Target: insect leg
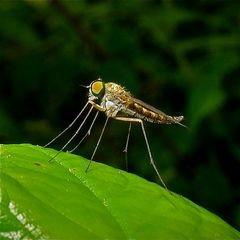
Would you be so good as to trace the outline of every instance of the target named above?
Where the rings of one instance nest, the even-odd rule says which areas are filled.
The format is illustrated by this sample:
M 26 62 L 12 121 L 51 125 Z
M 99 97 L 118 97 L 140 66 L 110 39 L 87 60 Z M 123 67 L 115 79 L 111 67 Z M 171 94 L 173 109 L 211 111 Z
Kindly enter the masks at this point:
M 70 143 L 76 136 L 79 132 L 82 127 L 89 116 L 92 110 L 93 110 L 93 106 L 92 106 L 86 116 L 77 130 L 74 134 L 68 141 L 55 155 L 56 156 L 54 156 L 48 161 L 51 161 L 63 151 Z
M 70 124 L 70 125 L 61 132 L 54 138 L 43 147 L 46 147 L 48 146 L 55 141 L 57 139 L 69 129 L 73 126 L 73 125 L 83 112 L 89 103 L 88 101 L 85 106 L 83 108 L 75 118 Z
M 99 112 L 98 110 L 93 120 L 91 125 L 90 126 L 89 130 L 87 132 L 78 144 L 70 151 L 68 152 L 72 152 L 71 153 L 76 150 L 86 137 L 90 135 L 91 131 L 92 128 L 94 124 L 99 113 Z
M 104 112 L 106 109 L 94 102 L 90 100 L 88 102 L 94 107 L 98 110 L 102 112 Z
M 96 152 L 101 140 L 105 129 L 108 121 L 109 119 L 109 117 L 107 117 L 102 130 L 96 146 L 90 160 L 88 165 L 85 171 L 86 172 L 87 172 L 94 157 Z
M 152 165 L 155 171 L 156 172 L 159 179 L 164 187 L 168 190 L 168 189 L 161 176 L 157 168 L 153 159 L 149 144 L 147 136 L 145 130 L 143 122 L 141 119 L 134 118 L 122 117 L 115 117 L 114 119 L 122 121 L 131 122 L 136 122 L 141 124 L 142 131 L 144 136 L 145 142 L 147 146 L 149 156 L 151 165 Z
M 125 154 L 126 169 L 128 172 L 128 158 L 127 154 L 128 150 L 129 141 L 131 129 L 131 123 L 130 121 L 129 126 L 128 133 L 125 147 L 123 151 Z
M 165 188 L 167 189 L 167 187 L 162 178 L 156 166 L 152 156 L 150 148 L 147 137 L 144 126 L 142 119 L 140 122 L 141 123 L 142 131 L 144 136 L 148 151 L 150 159 L 150 162 L 158 176 L 158 177 Z

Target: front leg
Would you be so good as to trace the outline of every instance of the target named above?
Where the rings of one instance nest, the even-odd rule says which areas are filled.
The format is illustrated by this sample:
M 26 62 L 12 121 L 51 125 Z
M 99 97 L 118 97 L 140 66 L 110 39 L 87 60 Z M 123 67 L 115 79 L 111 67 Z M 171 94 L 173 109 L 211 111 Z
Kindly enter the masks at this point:
M 95 108 L 99 111 L 104 112 L 107 110 L 98 104 L 90 100 L 87 102 L 89 103 Z

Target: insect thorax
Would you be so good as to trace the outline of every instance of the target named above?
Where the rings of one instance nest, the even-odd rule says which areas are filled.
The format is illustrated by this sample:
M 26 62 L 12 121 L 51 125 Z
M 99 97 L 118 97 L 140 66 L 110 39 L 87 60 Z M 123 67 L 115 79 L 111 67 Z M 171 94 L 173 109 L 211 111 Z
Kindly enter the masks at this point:
M 127 101 L 130 97 L 131 95 L 121 86 L 117 84 L 111 82 L 105 84 L 105 93 L 100 102 L 101 107 L 102 107 L 106 110 L 105 112 L 108 117 L 116 117 L 120 112 L 124 112 L 126 108 Z
M 105 93 L 100 102 L 101 107 L 102 107 L 106 110 L 105 112 L 108 117 L 124 116 L 140 118 L 141 119 L 152 122 L 154 121 L 153 118 L 148 117 L 148 115 L 140 105 L 135 103 L 132 99 L 132 95 L 121 86 L 115 83 L 110 82 L 105 84 Z M 158 115 L 153 113 L 151 113 L 156 117 Z M 150 111 L 146 111 L 149 113 L 150 115 Z

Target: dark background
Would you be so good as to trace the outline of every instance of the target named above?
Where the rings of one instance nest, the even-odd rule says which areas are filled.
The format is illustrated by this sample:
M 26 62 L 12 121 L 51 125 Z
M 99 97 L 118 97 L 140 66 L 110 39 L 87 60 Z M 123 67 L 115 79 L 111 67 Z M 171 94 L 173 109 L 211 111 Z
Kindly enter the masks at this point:
M 240 2 L 236 0 L 208 1 L 167 0 L 157 1 L 145 0 L 119 1 L 89 1 L 37 0 L 13 1 L 3 0 L 0 4 L 0 143 L 29 143 L 43 145 L 68 125 L 81 109 L 87 101 L 86 90 L 80 84 L 88 85 L 93 80 L 101 76 L 104 81 L 113 81 L 123 85 L 138 98 L 171 115 L 183 115 L 187 118 L 184 123 L 189 126 L 190 130 L 174 125 L 161 125 L 147 124 L 146 128 L 155 161 L 165 182 L 170 189 L 186 197 L 220 216 L 236 228 L 240 227 L 240 183 L 239 179 L 240 161 L 240 122 Z M 125 170 L 124 149 L 129 124 L 110 120 L 94 160 Z M 150 165 L 144 140 L 139 126 L 133 125 L 129 148 L 129 171 L 152 181 L 158 182 L 157 176 Z M 91 134 L 76 152 L 87 158 L 90 157 L 98 139 L 105 118 L 104 114 L 100 114 Z M 72 135 L 74 128 L 51 146 L 58 150 Z M 84 128 L 79 137 L 68 149 L 76 145 L 88 128 Z

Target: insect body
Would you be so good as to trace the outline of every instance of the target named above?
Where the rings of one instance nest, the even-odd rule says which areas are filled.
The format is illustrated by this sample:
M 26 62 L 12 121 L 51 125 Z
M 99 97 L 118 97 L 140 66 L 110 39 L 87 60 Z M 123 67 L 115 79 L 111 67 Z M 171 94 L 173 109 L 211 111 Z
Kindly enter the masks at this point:
M 133 97 L 126 89 L 119 85 L 113 82 L 105 83 L 99 78 L 91 83 L 91 84 L 85 88 L 89 89 L 88 97 L 88 101 L 84 107 L 81 111 L 69 126 L 45 146 L 47 146 L 53 142 L 71 127 L 76 121 L 86 108 L 88 105 L 92 105 L 89 111 L 79 127 L 75 133 L 70 139 L 52 159 L 56 157 L 60 152 L 62 152 L 79 132 L 82 127 L 93 109 L 94 108 L 98 110 L 90 127 L 88 131 L 81 141 L 77 146 L 78 146 L 87 135 L 90 135 L 91 130 L 99 112 L 105 112 L 107 117 L 101 133 L 97 143 L 86 170 L 87 171 L 94 156 L 96 152 L 103 135 L 106 126 L 109 119 L 110 118 L 121 121 L 129 122 L 129 128 L 126 145 L 124 151 L 127 152 L 129 139 L 131 128 L 131 123 L 139 123 L 141 127 L 146 144 L 150 160 L 150 162 L 158 176 L 164 187 L 167 188 L 154 162 L 147 137 L 144 126 L 144 121 L 161 124 L 178 124 L 186 128 L 186 126 L 179 122 L 183 120 L 183 116 L 170 116 L 159 110 L 145 103 L 140 100 Z
M 186 126 L 179 122 L 183 120 L 183 116 L 174 117 L 167 115 L 163 112 L 147 104 L 140 100 L 135 98 L 127 91 L 121 86 L 115 83 L 109 82 L 111 83 L 103 83 L 101 79 L 99 79 L 91 83 L 89 87 L 89 100 L 92 105 L 99 110 L 105 112 L 108 117 L 117 118 L 119 121 L 118 117 L 128 117 L 139 119 L 150 122 L 162 124 L 173 124 L 171 123 L 179 124 L 185 127 Z

